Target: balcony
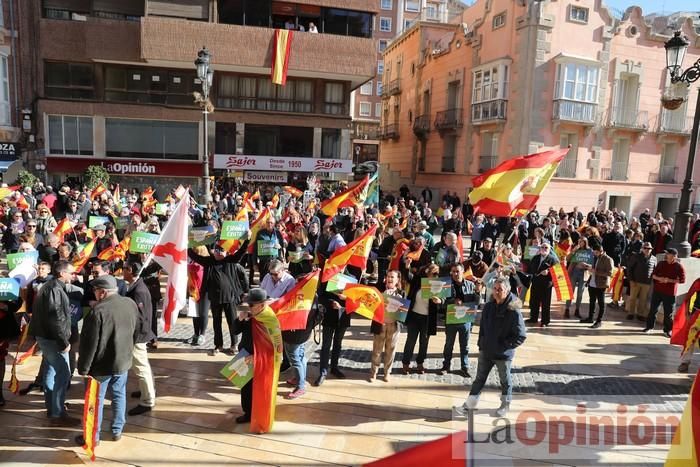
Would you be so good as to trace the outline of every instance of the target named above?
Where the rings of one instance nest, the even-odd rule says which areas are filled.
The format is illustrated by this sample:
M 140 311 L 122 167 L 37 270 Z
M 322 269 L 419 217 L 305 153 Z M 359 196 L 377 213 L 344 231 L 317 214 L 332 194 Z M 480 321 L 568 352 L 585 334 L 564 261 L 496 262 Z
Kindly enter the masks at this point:
M 668 134 L 689 136 L 691 133 L 693 121 L 693 117 L 685 115 L 685 114 L 678 111 L 669 111 L 663 108 L 658 120 L 658 133 L 664 133 Z
M 400 83 L 400 79 L 396 79 L 389 82 L 386 87 L 383 91 L 383 95 L 391 96 L 400 94 L 401 90 Z
M 649 173 L 649 183 L 660 183 L 673 184 L 678 183 L 677 176 L 678 168 L 671 166 L 661 166 L 658 173 Z
M 390 139 L 399 139 L 399 128 L 398 124 L 390 124 L 380 128 L 380 138 L 385 140 Z
M 486 102 L 478 103 L 472 105 L 472 123 L 476 125 L 477 124 L 487 123 L 495 121 L 506 121 L 507 105 L 507 100 L 501 99 Z
M 586 126 L 593 126 L 596 121 L 596 115 L 597 105 L 593 103 L 563 99 L 558 99 L 554 101 L 553 114 L 553 119 L 556 120 L 580 123 Z
M 440 131 L 453 130 L 460 129 L 463 125 L 462 112 L 462 108 L 456 108 L 443 111 L 437 112 L 434 127 Z
M 612 109 L 609 114 L 608 125 L 609 127 L 634 131 L 646 131 L 649 127 L 648 111 L 639 111 L 636 109 L 630 108 L 618 107 Z
M 430 114 L 426 114 L 415 117 L 413 123 L 413 131 L 416 136 L 420 138 L 426 136 L 430 131 Z
M 555 174 L 555 177 L 562 178 L 575 178 L 577 170 L 577 159 L 568 159 L 564 158 L 560 163 Z
M 498 156 L 482 155 L 479 159 L 479 173 L 482 173 L 495 167 L 498 163 Z
M 601 177 L 603 180 L 622 181 L 628 181 L 629 177 L 629 164 L 626 162 L 613 162 L 610 168 L 605 168 L 601 169 Z

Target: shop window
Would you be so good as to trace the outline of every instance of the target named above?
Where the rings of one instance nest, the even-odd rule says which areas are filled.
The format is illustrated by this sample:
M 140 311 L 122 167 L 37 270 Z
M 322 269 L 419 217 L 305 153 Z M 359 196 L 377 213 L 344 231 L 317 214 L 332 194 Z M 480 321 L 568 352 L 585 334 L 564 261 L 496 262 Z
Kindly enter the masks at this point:
M 182 122 L 107 118 L 105 122 L 106 144 L 107 157 L 130 158 L 198 160 L 199 126 L 197 122 Z
M 93 117 L 84 117 L 60 115 L 48 115 L 48 145 L 49 153 L 55 155 L 93 155 L 94 151 L 93 146 Z

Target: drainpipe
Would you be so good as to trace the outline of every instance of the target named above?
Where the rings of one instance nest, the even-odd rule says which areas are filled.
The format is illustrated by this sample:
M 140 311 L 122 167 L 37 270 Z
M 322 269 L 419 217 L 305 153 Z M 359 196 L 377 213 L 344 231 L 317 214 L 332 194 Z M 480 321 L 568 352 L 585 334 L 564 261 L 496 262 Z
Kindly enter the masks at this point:
M 10 0 L 9 5 L 10 21 L 11 43 L 12 66 L 13 70 L 13 83 L 14 103 L 15 117 L 18 128 L 22 129 L 22 123 L 20 119 L 19 99 L 18 92 L 18 79 L 17 64 L 19 59 L 16 48 L 16 32 L 14 14 L 14 0 Z

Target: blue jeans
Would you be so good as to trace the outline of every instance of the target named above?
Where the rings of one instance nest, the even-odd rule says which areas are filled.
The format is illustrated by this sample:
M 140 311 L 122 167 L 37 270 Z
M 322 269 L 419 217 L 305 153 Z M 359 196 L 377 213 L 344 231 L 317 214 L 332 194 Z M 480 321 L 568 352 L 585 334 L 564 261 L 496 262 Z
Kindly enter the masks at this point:
M 104 402 L 108 387 L 111 389 L 112 397 L 111 396 L 113 419 L 111 429 L 112 435 L 117 435 L 122 433 L 126 417 L 126 388 L 128 372 L 116 375 L 100 376 L 94 378 L 100 382 L 98 409 L 98 427 L 102 427 Z M 97 439 L 101 438 L 98 429 Z
M 470 389 L 470 395 L 480 395 L 492 368 L 495 364 L 498 370 L 502 393 L 501 400 L 509 403 L 512 399 L 512 387 L 511 370 L 512 360 L 499 360 L 491 359 L 480 352 L 479 357 L 476 377 Z
M 299 389 L 305 389 L 306 381 L 305 382 L 307 367 L 307 360 L 305 356 L 305 344 L 296 344 L 284 342 L 284 348 L 291 367 L 296 371 L 298 380 L 297 387 Z
M 70 380 L 70 371 L 68 353 L 64 351 L 56 341 L 40 337 L 35 338 L 42 352 L 43 360 L 46 364 L 46 370 L 44 376 L 44 393 L 45 405 L 47 412 L 47 416 L 51 418 L 57 418 L 65 415 L 65 403 L 67 387 Z
M 468 346 L 471 327 L 471 323 L 467 323 L 463 324 L 454 324 L 446 325 L 445 328 L 446 339 L 443 351 L 443 368 L 450 369 L 454 345 L 457 335 L 459 335 L 459 341 L 460 363 L 461 369 L 468 369 Z
M 586 288 L 584 278 L 584 274 L 582 273 L 577 275 L 573 274 L 571 278 L 572 282 L 572 288 L 576 288 L 576 303 L 575 307 L 578 311 L 580 308 L 583 296 L 584 289 Z M 573 301 L 567 300 L 565 306 L 567 310 Z

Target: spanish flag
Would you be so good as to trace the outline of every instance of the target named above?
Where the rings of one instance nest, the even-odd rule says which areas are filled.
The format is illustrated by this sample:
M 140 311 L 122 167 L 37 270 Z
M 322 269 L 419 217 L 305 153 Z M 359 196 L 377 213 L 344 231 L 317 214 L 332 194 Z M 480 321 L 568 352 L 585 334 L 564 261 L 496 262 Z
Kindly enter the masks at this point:
M 695 378 L 681 418 L 680 423 L 677 427 L 664 465 L 666 467 L 684 467 L 700 465 L 700 371 L 698 371 Z
M 468 440 L 466 431 L 460 431 L 439 439 L 420 444 L 398 452 L 388 457 L 364 464 L 364 467 L 422 467 L 431 465 L 443 467 L 463 467 L 470 464 L 466 458 Z
M 92 239 L 90 242 L 82 245 L 79 245 L 73 262 L 73 266 L 75 267 L 76 273 L 79 273 L 90 258 L 91 254 L 95 247 L 96 240 Z
M 151 199 L 153 198 L 154 193 L 154 189 L 150 186 L 148 186 L 142 193 L 142 198 Z
M 279 204 L 279 195 L 276 193 L 275 193 L 271 200 L 272 206 L 273 210 L 274 209 L 278 208 Z
M 200 288 L 202 283 L 203 277 L 203 267 L 195 263 L 188 264 L 188 291 L 190 298 L 196 302 L 199 302 L 200 298 Z
M 457 260 L 461 263 L 464 259 L 464 254 L 463 237 L 461 232 L 458 232 L 457 235 L 456 247 L 458 251 Z
M 83 420 L 83 436 L 85 443 L 82 447 L 93 462 L 95 459 L 95 448 L 97 444 L 97 435 L 100 429 L 98 415 L 99 394 L 100 382 L 89 376 L 85 393 Z
M 120 210 L 122 206 L 121 203 L 121 194 L 120 185 L 116 184 L 112 197 L 116 207 Z
M 277 316 L 282 331 L 301 330 L 306 328 L 309 314 L 314 301 L 319 280 L 320 271 L 316 270 L 298 279 L 296 284 L 291 290 L 281 297 L 270 304 L 270 308 L 274 311 Z
M 570 254 L 572 247 L 573 243 L 570 237 L 564 240 L 557 243 L 554 247 L 554 251 L 557 256 L 561 261 L 565 261 L 567 256 Z
M 346 313 L 350 314 L 354 312 L 362 316 L 381 324 L 384 324 L 384 302 L 383 295 L 374 287 L 364 285 L 347 283 L 343 293 L 346 297 Z
M 469 199 L 475 210 L 485 214 L 507 217 L 516 209 L 530 210 L 537 202 L 541 193 L 549 182 L 556 171 L 559 163 L 568 152 L 568 147 L 525 156 L 521 156 L 510 159 L 500 164 L 496 167 L 478 176 L 473 178 L 473 188 L 469 195 Z
M 464 281 L 465 280 L 469 280 L 467 281 L 475 282 L 476 281 L 476 277 L 474 276 L 470 265 L 465 270 L 463 274 Z
M 283 189 L 284 191 L 297 198 L 302 196 L 303 192 L 295 187 L 291 186 L 284 186 Z
M 256 241 L 257 234 L 264 226 L 267 221 L 272 215 L 271 211 L 266 207 L 260 214 L 253 222 L 250 226 L 251 237 L 250 235 L 251 242 L 248 247 L 248 253 L 251 254 L 253 253 Z
M 97 255 L 97 258 L 101 260 L 110 261 L 124 260 L 129 249 L 130 245 L 130 236 L 126 236 L 123 240 L 119 242 L 116 246 L 108 248 L 104 250 Z
M 219 240 L 218 245 L 225 250 L 229 254 L 234 254 L 241 246 L 244 240 L 238 239 L 228 239 L 226 240 Z M 236 221 L 247 221 L 249 208 L 244 204 L 235 216 L 234 219 Z
M 366 268 L 367 262 L 375 235 L 377 226 L 375 224 L 362 235 L 345 246 L 334 251 L 325 263 L 321 280 L 322 282 L 326 282 L 336 274 L 341 272 L 347 265 L 351 265 L 360 268 L 363 272 Z
M 675 313 L 671 339 L 670 343 L 674 345 L 679 345 L 683 347 L 681 354 L 684 354 L 689 351 L 693 351 L 696 343 L 700 337 L 700 322 L 698 319 L 700 312 L 694 309 L 700 309 L 700 299 L 693 301 L 700 290 L 700 277 L 694 281 L 686 295 L 685 299 Z
M 4 187 L 0 187 L 0 200 L 4 199 L 10 196 L 16 191 L 20 189 L 22 187 L 19 185 L 12 185 L 14 186 Z
M 22 194 L 19 194 L 19 196 L 16 201 L 16 206 L 22 210 L 28 210 L 30 206 L 29 205 L 25 198 Z
M 409 243 L 407 239 L 402 238 L 398 240 L 394 247 L 390 258 L 390 262 L 388 270 L 398 270 L 400 266 L 400 261 L 403 256 L 409 249 Z
M 272 83 L 283 86 L 286 85 L 287 74 L 290 56 L 292 40 L 294 32 L 292 30 L 282 29 L 275 29 L 275 33 L 273 41 L 271 76 Z
M 567 270 L 563 267 L 562 263 L 556 263 L 549 269 L 556 295 L 559 301 L 571 300 L 573 293 L 571 282 Z
M 107 190 L 103 183 L 100 181 L 96 187 L 92 190 L 90 197 L 93 200 L 99 198 L 101 194 L 107 191 Z
M 614 271 L 612 280 L 609 289 L 610 292 L 612 292 L 612 299 L 616 302 L 620 300 L 622 296 L 622 292 L 624 279 L 624 270 L 620 267 Z
M 273 310 L 267 305 L 261 313 L 252 318 L 252 329 L 254 352 L 254 374 L 252 382 L 254 398 L 253 397 L 250 432 L 261 434 L 271 431 L 275 417 L 276 401 L 280 367 L 282 360 L 283 344 L 279 320 Z
M 73 226 L 66 216 L 57 224 L 53 232 L 63 243 L 64 236 L 73 230 Z
M 364 179 L 354 186 L 344 191 L 330 199 L 322 202 L 320 211 L 327 216 L 335 216 L 339 209 L 345 207 L 356 207 L 364 202 L 363 196 L 366 195 L 365 187 L 366 187 L 369 181 L 369 177 L 366 175 Z

